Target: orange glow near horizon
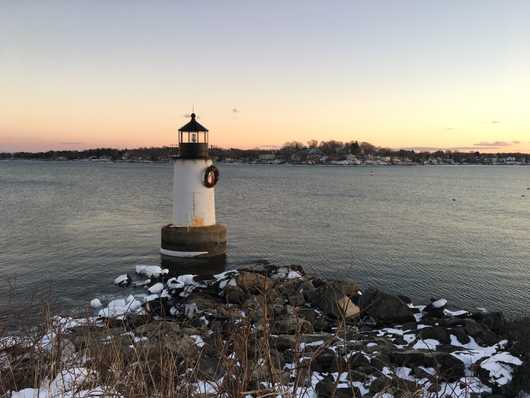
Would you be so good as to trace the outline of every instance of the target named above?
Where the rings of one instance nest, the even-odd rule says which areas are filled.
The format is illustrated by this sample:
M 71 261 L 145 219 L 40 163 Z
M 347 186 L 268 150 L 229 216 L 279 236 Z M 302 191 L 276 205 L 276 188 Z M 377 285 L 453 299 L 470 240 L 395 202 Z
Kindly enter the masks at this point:
M 158 7 L 135 3 L 126 10 L 117 3 L 76 5 L 60 0 L 52 5 L 9 2 L 0 16 L 0 34 L 11 39 L 0 45 L 0 152 L 107 147 L 123 148 L 176 145 L 178 128 L 188 120 L 183 116 L 195 107 L 202 123 L 211 130 L 210 143 L 215 146 L 247 148 L 280 146 L 286 142 L 315 140 L 366 141 L 380 147 L 446 149 L 488 152 L 530 152 L 530 75 L 526 66 L 530 65 L 529 26 L 526 19 L 530 6 L 524 3 L 496 4 L 425 4 L 421 2 L 398 6 L 390 1 L 379 4 L 353 4 L 347 2 L 330 5 L 309 2 L 304 8 L 289 4 L 271 6 L 241 3 L 226 5 L 174 4 Z M 199 27 L 190 14 L 207 22 Z

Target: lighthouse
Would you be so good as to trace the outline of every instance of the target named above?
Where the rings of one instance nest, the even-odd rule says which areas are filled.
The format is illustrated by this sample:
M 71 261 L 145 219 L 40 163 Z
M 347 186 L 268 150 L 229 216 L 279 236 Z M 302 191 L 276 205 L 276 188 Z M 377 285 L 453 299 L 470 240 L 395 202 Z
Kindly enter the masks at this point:
M 163 227 L 161 233 L 161 247 L 160 252 L 163 258 L 171 260 L 198 258 L 217 258 L 226 254 L 226 225 L 216 224 L 215 201 L 215 187 L 219 178 L 219 171 L 212 163 L 208 151 L 208 130 L 196 120 L 196 115 L 192 112 L 190 121 L 178 130 L 179 155 L 174 158 L 173 193 L 173 207 L 171 223 Z

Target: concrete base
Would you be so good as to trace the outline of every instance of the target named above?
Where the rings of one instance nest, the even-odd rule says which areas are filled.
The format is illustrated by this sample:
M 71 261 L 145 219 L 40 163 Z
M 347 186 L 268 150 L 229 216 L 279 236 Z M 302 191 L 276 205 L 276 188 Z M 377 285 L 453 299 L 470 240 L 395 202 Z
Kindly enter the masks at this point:
M 160 252 L 163 257 L 188 259 L 195 258 L 206 258 L 222 256 L 226 255 L 227 233 L 227 229 L 225 225 L 219 224 L 202 227 L 178 227 L 170 224 L 163 227 L 161 233 L 161 247 Z
M 161 255 L 161 267 L 169 270 L 169 276 L 176 276 L 185 274 L 204 275 L 210 276 L 216 274 L 223 273 L 226 269 L 226 255 L 222 255 L 213 257 L 204 257 L 186 258 L 172 257 Z

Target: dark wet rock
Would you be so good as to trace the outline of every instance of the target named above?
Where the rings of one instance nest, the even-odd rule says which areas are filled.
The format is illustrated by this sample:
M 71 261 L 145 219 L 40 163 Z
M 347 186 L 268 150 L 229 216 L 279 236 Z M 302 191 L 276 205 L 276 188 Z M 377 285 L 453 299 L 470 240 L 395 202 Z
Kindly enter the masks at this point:
M 376 393 L 384 391 L 390 388 L 393 384 L 392 379 L 384 375 L 381 375 L 375 379 L 370 385 L 369 390 L 370 394 L 375 395 Z
M 230 304 L 237 304 L 241 305 L 242 304 L 247 300 L 248 296 L 244 291 L 243 289 L 238 286 L 227 286 L 223 291 L 226 302 Z
M 433 320 L 436 322 L 444 318 L 444 314 L 443 309 L 434 309 L 432 310 L 427 312 L 423 311 L 423 321 Z
M 442 378 L 452 382 L 459 379 L 465 375 L 465 367 L 462 361 L 461 361 L 448 353 L 442 352 L 435 352 L 431 354 L 434 358 L 435 364 L 434 368 L 436 369 Z
M 415 322 L 407 322 L 409 323 L 404 323 L 402 326 L 403 329 L 406 330 L 410 331 L 412 333 L 416 334 L 417 330 L 417 323 Z
M 355 387 L 337 387 L 339 384 L 342 385 L 346 383 L 337 383 L 331 376 L 327 376 L 317 383 L 316 387 L 317 397 L 320 398 L 353 398 L 361 396 L 359 389 Z
M 392 390 L 395 397 L 414 397 L 418 395 L 418 391 L 421 391 L 421 389 L 416 382 L 398 378 L 394 378 L 392 382 Z
M 307 333 L 313 333 L 313 328 L 311 323 L 301 318 L 294 318 L 290 317 L 274 321 L 272 325 L 272 332 L 276 334 L 284 334 Z
M 287 298 L 290 305 L 295 306 L 302 306 L 305 304 L 305 300 L 304 295 L 300 292 L 296 292 L 296 293 L 288 295 Z
M 371 358 L 371 366 L 381 372 L 383 368 L 388 366 L 390 360 L 388 356 L 384 354 L 380 354 Z
M 346 365 L 344 359 L 338 356 L 336 352 L 331 349 L 325 349 L 318 352 L 311 363 L 311 367 L 312 371 L 322 372 L 329 373 L 333 372 L 342 371 L 346 369 Z
M 450 331 L 450 333 L 454 335 L 461 344 L 467 344 L 471 341 L 468 335 L 465 330 L 463 326 L 457 326 Z
M 166 321 L 159 321 L 145 324 L 140 326 L 135 329 L 135 334 L 140 335 L 152 337 L 152 336 L 167 335 L 172 335 L 177 336 L 182 333 L 181 327 L 178 322 Z
M 197 369 L 199 376 L 204 379 L 210 380 L 212 379 L 217 380 L 223 376 L 225 372 L 224 367 L 220 363 L 220 358 L 217 356 L 210 353 L 200 355 L 198 364 Z
M 530 393 L 530 318 L 525 318 L 519 320 L 507 322 L 506 327 L 507 332 L 506 337 L 513 341 L 513 345 L 510 347 L 510 351 L 521 358 L 523 362 L 522 366 L 515 368 L 512 386 L 516 391 L 525 391 Z
M 300 286 L 300 290 L 304 296 L 304 298 L 307 302 L 311 302 L 311 299 L 312 295 L 316 289 L 316 288 L 311 280 L 303 280 Z
M 216 313 L 219 306 L 223 304 L 223 300 L 215 295 L 209 295 L 203 292 L 198 293 L 194 291 L 194 294 L 185 301 L 189 304 L 195 304 L 199 313 L 204 313 L 204 312 L 212 314 Z
M 472 318 L 478 322 L 488 327 L 492 331 L 497 334 L 503 334 L 506 330 L 506 324 L 507 324 L 506 320 L 501 312 L 478 312 L 472 314 Z
M 295 335 L 285 334 L 281 334 L 277 335 L 271 336 L 271 345 L 281 351 L 291 349 L 295 347 L 297 343 L 297 339 Z
M 331 334 L 327 333 L 311 333 L 309 334 L 302 334 L 298 336 L 301 343 L 305 344 L 309 344 L 319 342 L 323 342 L 327 345 L 331 345 L 333 343 L 337 341 L 337 337 Z
M 316 310 L 312 308 L 303 307 L 298 309 L 298 316 L 312 323 L 320 316 L 322 316 Z
M 173 353 L 179 356 L 190 363 L 195 364 L 195 360 L 198 356 L 198 349 L 195 344 L 194 340 L 187 335 L 181 335 L 179 339 L 175 340 L 167 338 L 163 340 L 164 348 Z
M 354 304 L 353 303 L 350 298 L 343 293 L 332 286 L 327 284 L 323 284 L 312 293 L 310 299 L 311 304 L 315 305 L 326 314 L 335 318 L 341 318 L 350 319 L 359 316 L 360 311 L 359 307 Z
M 352 369 L 361 368 L 370 366 L 370 362 L 363 353 L 359 352 L 357 352 L 350 356 L 348 360 L 348 364 L 351 370 Z
M 301 307 L 297 309 L 298 313 L 298 316 L 306 320 L 312 324 L 315 331 L 320 332 L 325 331 L 330 332 L 332 328 L 335 324 L 335 322 L 328 319 L 324 316 L 318 311 L 314 309 L 305 307 Z
M 428 320 L 424 322 L 422 321 L 424 323 L 433 325 L 438 324 L 441 326 L 446 327 L 462 327 L 465 325 L 466 319 L 460 318 L 445 318 L 447 319 L 442 319 L 436 322 L 428 321 Z
M 161 316 L 170 316 L 170 310 L 171 306 L 170 306 L 167 298 L 158 298 L 153 300 L 149 301 L 144 304 L 144 308 L 146 311 L 148 313 Z
M 448 330 L 440 326 L 435 326 L 426 328 L 420 330 L 418 336 L 422 339 L 433 339 L 438 341 L 443 344 L 450 344 L 450 336 Z
M 279 292 L 285 301 L 286 299 L 290 306 L 303 306 L 305 303 L 305 299 L 304 295 L 302 291 L 302 281 L 299 279 L 292 279 L 294 280 L 289 280 L 277 285 L 275 290 Z
M 399 297 L 388 294 L 385 293 L 376 289 L 371 288 L 363 293 L 360 300 L 360 304 L 362 312 L 372 317 L 377 323 L 384 324 L 415 322 L 414 316 L 411 310 Z
M 471 319 L 466 319 L 464 323 L 464 329 L 468 335 L 474 337 L 480 344 L 487 345 L 492 345 L 496 343 L 499 339 L 497 335 L 493 332 L 484 324 L 479 323 Z
M 257 320 L 262 318 L 265 314 L 269 312 L 265 307 L 267 306 L 266 299 L 263 295 L 252 295 L 241 305 L 241 309 L 245 312 L 247 316 L 252 322 L 256 322 Z
M 423 367 L 419 366 L 421 367 L 414 367 L 412 372 L 414 376 L 418 378 L 422 378 L 431 379 L 432 377 L 432 376 L 429 372 L 425 371 Z
M 448 353 L 442 352 L 424 352 L 410 350 L 406 351 L 394 351 L 390 353 L 390 359 L 393 364 L 413 368 L 420 366 L 438 369 L 441 376 L 448 381 L 452 381 L 464 376 L 464 370 L 465 368 L 463 362 Z
M 406 351 L 394 351 L 390 353 L 389 357 L 391 362 L 396 365 L 401 366 L 413 367 L 418 366 L 424 366 L 431 367 L 434 363 L 433 359 L 427 353 L 413 350 L 408 350 Z
M 411 298 L 407 296 L 401 295 L 397 295 L 397 297 L 401 299 L 405 304 L 411 304 L 412 302 Z

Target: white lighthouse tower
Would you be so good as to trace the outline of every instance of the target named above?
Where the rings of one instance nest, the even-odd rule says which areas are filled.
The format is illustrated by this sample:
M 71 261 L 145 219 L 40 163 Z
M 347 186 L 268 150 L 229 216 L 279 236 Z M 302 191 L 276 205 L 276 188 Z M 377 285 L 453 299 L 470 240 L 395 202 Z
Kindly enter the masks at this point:
M 226 226 L 216 223 L 215 206 L 215 189 L 219 176 L 217 168 L 213 165 L 208 153 L 208 130 L 196 121 L 196 115 L 192 112 L 190 121 L 178 130 L 179 154 L 174 160 L 173 199 L 173 208 L 172 223 L 162 227 L 161 246 L 160 252 L 163 257 L 178 258 L 206 258 L 222 256 L 226 255 Z

